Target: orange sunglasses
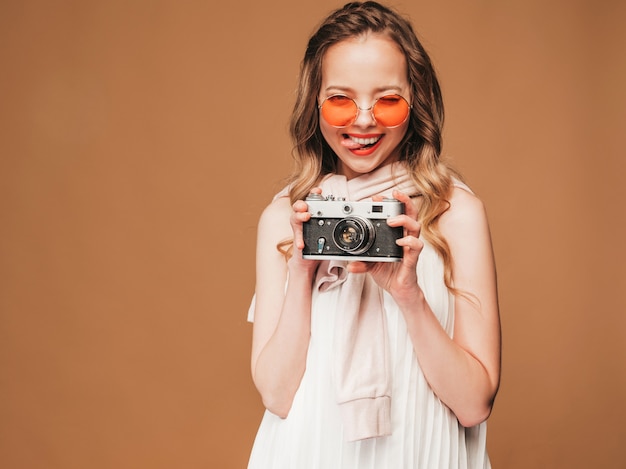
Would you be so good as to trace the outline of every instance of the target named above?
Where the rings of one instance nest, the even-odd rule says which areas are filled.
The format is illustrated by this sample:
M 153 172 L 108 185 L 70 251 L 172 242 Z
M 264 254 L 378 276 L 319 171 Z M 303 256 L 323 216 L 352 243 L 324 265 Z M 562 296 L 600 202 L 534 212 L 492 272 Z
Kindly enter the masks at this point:
M 334 127 L 346 127 L 352 125 L 356 120 L 360 111 L 370 111 L 375 122 L 385 127 L 391 128 L 400 126 L 406 121 L 409 115 L 411 107 L 405 98 L 396 94 L 392 94 L 379 97 L 370 108 L 360 108 L 352 98 L 344 95 L 333 95 L 325 98 L 318 107 L 327 123 Z

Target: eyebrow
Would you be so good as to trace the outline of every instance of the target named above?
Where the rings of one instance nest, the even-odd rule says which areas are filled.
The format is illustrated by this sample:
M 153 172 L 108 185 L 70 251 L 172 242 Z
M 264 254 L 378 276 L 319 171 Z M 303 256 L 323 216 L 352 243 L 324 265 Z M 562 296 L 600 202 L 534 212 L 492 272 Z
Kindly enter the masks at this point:
M 403 91 L 403 89 L 401 86 L 393 85 L 378 87 L 373 90 L 375 94 L 387 91 L 395 91 L 399 93 Z M 333 91 L 339 91 L 348 93 L 349 92 L 354 92 L 353 88 L 342 86 L 336 86 L 333 85 L 326 87 L 323 91 L 327 92 L 332 90 Z

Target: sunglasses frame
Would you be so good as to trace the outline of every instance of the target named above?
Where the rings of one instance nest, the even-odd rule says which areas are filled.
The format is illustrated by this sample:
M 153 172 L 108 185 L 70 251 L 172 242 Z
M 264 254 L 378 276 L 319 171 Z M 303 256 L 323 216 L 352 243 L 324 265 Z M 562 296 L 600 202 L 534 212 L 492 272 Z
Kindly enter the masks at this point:
M 343 128 L 348 127 L 353 124 L 358 119 L 360 111 L 369 111 L 374 122 L 378 124 L 378 122 L 374 114 L 374 108 L 378 101 L 389 97 L 400 98 L 405 101 L 408 107 L 408 111 L 404 120 L 399 124 L 392 126 L 386 126 L 382 124 L 384 127 L 392 129 L 403 125 L 408 119 L 411 113 L 412 107 L 411 103 L 401 95 L 395 93 L 382 96 L 376 99 L 369 108 L 360 108 L 355 99 L 341 93 L 337 93 L 324 98 L 318 106 L 318 109 L 323 118 L 322 109 L 323 105 L 330 99 L 336 97 L 340 97 L 349 99 L 354 103 L 356 110 L 354 118 L 346 125 L 334 125 L 327 121 L 326 122 L 331 126 L 337 128 Z

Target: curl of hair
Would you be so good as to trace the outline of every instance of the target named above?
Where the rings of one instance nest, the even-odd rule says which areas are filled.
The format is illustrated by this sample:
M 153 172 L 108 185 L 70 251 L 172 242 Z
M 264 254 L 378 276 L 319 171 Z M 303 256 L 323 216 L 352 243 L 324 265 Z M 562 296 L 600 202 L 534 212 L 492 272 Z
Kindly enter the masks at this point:
M 408 129 L 400 145 L 400 160 L 404 161 L 421 197 L 420 220 L 422 227 L 422 235 L 434 248 L 442 258 L 444 265 L 444 280 L 447 287 L 456 294 L 452 284 L 452 261 L 448 244 L 438 229 L 438 220 L 449 207 L 449 199 L 453 185 L 453 179 L 461 176 L 441 160 L 444 107 L 439 83 L 433 66 L 427 53 L 417 37 L 410 22 L 394 11 L 374 1 L 348 3 L 328 16 L 309 40 L 300 70 L 296 99 L 291 118 L 290 133 L 293 142 L 294 170 L 289 181 L 291 202 L 305 198 L 324 176 L 337 170 L 337 158 L 323 137 L 319 126 L 318 95 L 322 80 L 322 61 L 328 48 L 344 40 L 368 34 L 384 35 L 395 42 L 406 58 L 412 106 Z M 280 251 L 290 256 L 289 240 L 279 244 Z

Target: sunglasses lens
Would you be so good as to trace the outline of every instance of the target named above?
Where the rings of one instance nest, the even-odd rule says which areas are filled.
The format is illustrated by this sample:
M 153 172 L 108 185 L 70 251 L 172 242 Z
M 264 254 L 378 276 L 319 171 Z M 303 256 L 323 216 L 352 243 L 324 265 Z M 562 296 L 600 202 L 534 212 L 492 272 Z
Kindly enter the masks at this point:
M 345 96 L 338 95 L 336 96 L 332 96 L 323 101 L 321 108 L 321 112 L 324 118 L 331 126 L 342 127 L 350 125 L 356 117 L 358 109 L 356 103 L 351 99 Z
M 400 125 L 405 122 L 409 114 L 409 105 L 405 99 L 398 95 L 390 95 L 388 96 L 383 96 L 377 100 L 373 108 L 373 113 L 374 117 L 379 124 L 386 127 L 395 127 Z

